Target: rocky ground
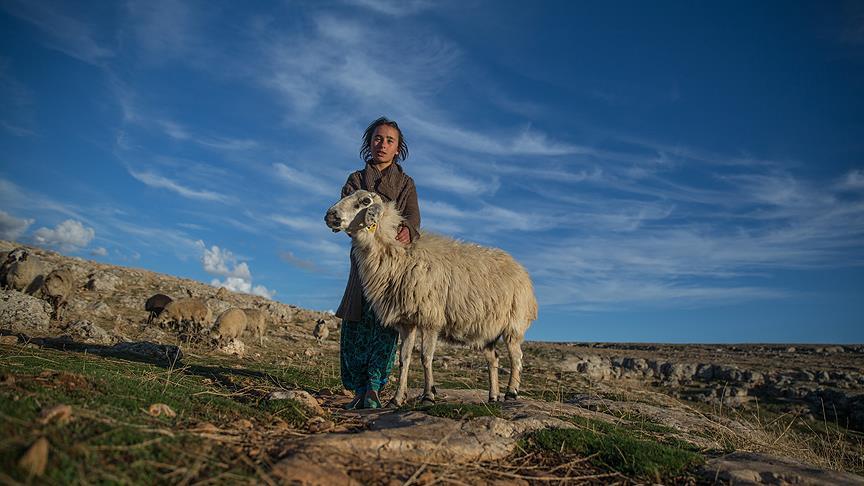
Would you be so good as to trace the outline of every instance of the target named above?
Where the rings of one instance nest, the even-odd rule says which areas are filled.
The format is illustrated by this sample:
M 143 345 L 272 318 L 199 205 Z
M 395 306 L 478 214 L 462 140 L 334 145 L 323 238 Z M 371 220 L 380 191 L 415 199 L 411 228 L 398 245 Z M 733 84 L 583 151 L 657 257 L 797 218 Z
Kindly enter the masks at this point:
M 863 484 L 864 460 L 864 346 L 788 345 L 686 345 L 529 342 L 525 346 L 525 381 L 521 400 L 492 405 L 485 404 L 485 361 L 478 352 L 443 344 L 436 355 L 436 378 L 442 395 L 433 407 L 413 403 L 399 410 L 343 411 L 350 398 L 338 385 L 338 320 L 330 315 L 144 270 L 107 265 L 29 247 L 47 269 L 68 268 L 76 281 L 66 312 L 60 320 L 51 320 L 51 306 L 39 297 L 12 290 L 0 290 L 0 412 L 6 425 L 0 426 L 0 481 L 7 483 L 37 479 L 47 483 L 105 482 L 224 482 L 324 484 L 493 484 L 606 483 Z M 197 341 L 147 322 L 144 300 L 156 293 L 204 298 L 215 315 L 231 306 L 264 309 L 271 320 L 263 344 L 247 335 L 228 345 Z M 330 328 L 328 337 L 320 341 L 311 334 L 319 322 Z M 419 386 L 422 376 L 415 368 L 410 384 Z M 17 244 L 0 241 L 0 251 L 11 251 Z M 506 382 L 508 362 L 502 360 L 502 380 Z

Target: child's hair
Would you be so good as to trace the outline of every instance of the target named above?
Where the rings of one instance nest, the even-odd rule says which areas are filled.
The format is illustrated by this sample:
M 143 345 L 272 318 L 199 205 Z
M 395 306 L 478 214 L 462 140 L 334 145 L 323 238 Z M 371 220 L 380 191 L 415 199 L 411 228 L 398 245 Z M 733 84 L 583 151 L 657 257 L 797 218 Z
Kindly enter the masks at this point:
M 373 158 L 371 152 L 371 141 L 376 128 L 381 125 L 386 125 L 395 129 L 399 133 L 398 152 L 394 158 L 393 162 L 398 162 L 407 158 L 409 154 L 408 147 L 403 134 L 397 123 L 394 121 L 382 116 L 372 122 L 364 132 L 362 144 L 360 148 L 360 155 L 363 160 L 367 162 Z

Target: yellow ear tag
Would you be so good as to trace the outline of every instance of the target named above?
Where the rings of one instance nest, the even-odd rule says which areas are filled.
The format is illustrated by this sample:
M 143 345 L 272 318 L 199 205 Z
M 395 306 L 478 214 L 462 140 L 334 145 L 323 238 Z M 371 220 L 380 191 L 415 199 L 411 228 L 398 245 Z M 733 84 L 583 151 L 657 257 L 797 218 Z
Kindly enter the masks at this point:
M 377 224 L 375 223 L 373 223 L 368 226 L 367 226 L 366 230 L 371 233 L 374 233 L 377 228 Z

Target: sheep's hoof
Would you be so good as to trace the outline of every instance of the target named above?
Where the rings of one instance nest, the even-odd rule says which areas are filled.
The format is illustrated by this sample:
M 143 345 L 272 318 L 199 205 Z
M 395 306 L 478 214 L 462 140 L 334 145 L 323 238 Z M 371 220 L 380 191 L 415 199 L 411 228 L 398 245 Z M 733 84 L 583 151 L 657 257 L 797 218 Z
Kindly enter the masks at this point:
M 431 396 L 425 394 L 420 397 L 421 399 L 421 405 L 426 406 L 430 405 L 434 405 L 436 402 L 434 396 L 430 397 Z
M 488 400 L 490 404 L 491 403 L 495 403 L 499 402 L 499 398 L 496 396 L 490 396 Z
M 395 397 L 388 401 L 388 402 L 386 406 L 387 409 L 397 409 L 401 407 L 403 403 L 401 403 L 395 399 Z
M 508 390 L 505 394 L 505 400 L 517 400 L 518 398 L 518 393 L 514 391 L 510 391 Z

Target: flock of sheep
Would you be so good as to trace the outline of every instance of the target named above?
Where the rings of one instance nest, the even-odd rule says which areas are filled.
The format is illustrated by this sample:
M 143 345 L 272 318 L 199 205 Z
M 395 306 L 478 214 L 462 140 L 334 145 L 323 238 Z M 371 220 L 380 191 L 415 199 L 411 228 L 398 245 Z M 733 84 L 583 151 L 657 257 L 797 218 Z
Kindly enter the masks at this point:
M 73 291 L 73 279 L 70 271 L 62 268 L 53 270 L 45 276 L 43 263 L 25 248 L 17 248 L 9 252 L 0 252 L 0 283 L 3 287 L 33 295 L 40 295 L 52 305 L 52 318 L 60 320 L 61 315 L 68 302 L 68 298 Z
M 214 321 L 212 312 L 205 299 L 190 297 L 174 299 L 167 295 L 158 293 L 145 300 L 144 308 L 149 314 L 146 322 L 188 333 L 197 337 L 207 337 L 220 342 L 238 338 L 245 333 L 252 335 L 263 345 L 263 339 L 267 330 L 269 314 L 261 309 L 232 307 L 220 313 Z M 58 268 L 46 273 L 46 265 L 28 249 L 21 247 L 8 252 L 0 252 L 0 286 L 25 293 L 47 300 L 52 306 L 52 319 L 62 320 L 62 315 L 75 288 L 72 272 L 67 268 Z M 220 288 L 215 297 L 222 299 L 227 297 L 227 290 Z M 316 328 L 315 337 L 320 339 L 321 330 Z

